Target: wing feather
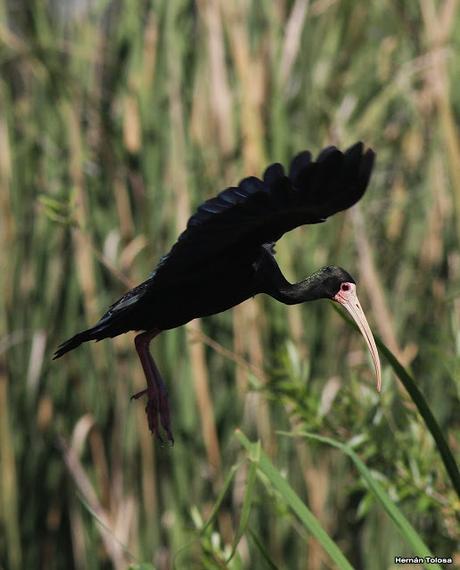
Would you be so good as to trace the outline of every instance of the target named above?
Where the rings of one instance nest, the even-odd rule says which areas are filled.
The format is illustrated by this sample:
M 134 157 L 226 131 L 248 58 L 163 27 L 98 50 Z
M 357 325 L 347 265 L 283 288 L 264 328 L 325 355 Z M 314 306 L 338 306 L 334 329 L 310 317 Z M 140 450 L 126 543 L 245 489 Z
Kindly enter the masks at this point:
M 280 163 L 274 163 L 265 170 L 262 180 L 253 176 L 243 179 L 237 187 L 231 187 L 203 203 L 189 220 L 186 228 L 168 254 L 162 258 L 154 274 L 153 281 L 157 284 L 167 284 L 179 278 L 186 278 L 187 273 L 200 271 L 200 267 L 208 265 L 218 256 L 246 256 L 263 244 L 276 242 L 283 234 L 301 225 L 323 222 L 328 217 L 355 204 L 364 194 L 370 178 L 375 156 L 371 149 L 366 150 L 360 141 L 344 152 L 332 146 L 323 149 L 314 162 L 309 151 L 300 152 L 291 162 L 288 177 Z

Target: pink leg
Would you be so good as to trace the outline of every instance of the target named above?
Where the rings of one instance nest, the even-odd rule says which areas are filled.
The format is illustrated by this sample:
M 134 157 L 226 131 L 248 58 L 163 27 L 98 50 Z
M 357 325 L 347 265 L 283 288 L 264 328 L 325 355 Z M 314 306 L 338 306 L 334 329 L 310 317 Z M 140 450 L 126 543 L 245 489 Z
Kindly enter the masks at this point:
M 159 419 L 169 441 L 173 444 L 174 441 L 171 430 L 169 403 L 167 390 L 161 376 L 149 351 L 149 346 L 152 339 L 159 334 L 160 330 L 154 330 L 139 334 L 135 338 L 135 346 L 143 368 L 147 383 L 146 389 L 132 396 L 132 398 L 137 399 L 146 393 L 148 397 L 146 408 L 147 419 L 150 431 L 158 437 L 162 442 L 158 419 Z

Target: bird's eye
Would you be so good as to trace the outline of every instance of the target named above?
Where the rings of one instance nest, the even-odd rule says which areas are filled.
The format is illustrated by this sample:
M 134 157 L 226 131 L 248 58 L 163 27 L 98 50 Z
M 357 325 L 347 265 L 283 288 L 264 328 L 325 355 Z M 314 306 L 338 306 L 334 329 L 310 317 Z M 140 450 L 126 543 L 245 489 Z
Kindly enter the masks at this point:
M 347 283 L 342 283 L 341 288 L 342 291 L 346 291 L 350 290 L 350 285 Z

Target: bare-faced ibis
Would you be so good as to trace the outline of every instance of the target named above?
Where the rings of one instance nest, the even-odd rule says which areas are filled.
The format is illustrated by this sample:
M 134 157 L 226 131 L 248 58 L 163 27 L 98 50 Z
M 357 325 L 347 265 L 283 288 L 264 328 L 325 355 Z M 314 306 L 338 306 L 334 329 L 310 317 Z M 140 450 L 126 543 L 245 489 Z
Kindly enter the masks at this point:
M 300 282 L 292 284 L 285 279 L 274 257 L 274 243 L 285 233 L 301 225 L 321 223 L 333 214 L 351 207 L 363 196 L 369 181 L 375 156 L 371 149 L 365 150 L 361 142 L 342 152 L 332 146 L 325 148 L 314 162 L 309 151 L 301 152 L 292 160 L 288 176 L 279 162 L 266 168 L 262 181 L 256 177 L 245 178 L 235 187 L 231 187 L 203 203 L 189 220 L 186 228 L 168 254 L 162 257 L 154 272 L 142 283 L 129 291 L 111 306 L 95 326 L 77 334 L 59 346 L 53 358 L 59 357 L 87 341 L 114 337 L 128 331 L 143 331 L 135 337 L 135 346 L 146 377 L 147 388 L 133 397 L 147 396 L 146 411 L 150 430 L 160 438 L 160 422 L 169 440 L 173 441 L 167 390 L 149 350 L 150 341 L 161 332 L 178 327 L 194 319 L 222 312 L 260 293 L 265 293 L 288 305 L 321 299 L 331 299 L 345 307 L 360 328 L 370 351 L 376 371 L 378 391 L 381 384 L 380 362 L 374 339 L 357 297 L 355 281 L 347 271 L 335 266 L 324 267 Z

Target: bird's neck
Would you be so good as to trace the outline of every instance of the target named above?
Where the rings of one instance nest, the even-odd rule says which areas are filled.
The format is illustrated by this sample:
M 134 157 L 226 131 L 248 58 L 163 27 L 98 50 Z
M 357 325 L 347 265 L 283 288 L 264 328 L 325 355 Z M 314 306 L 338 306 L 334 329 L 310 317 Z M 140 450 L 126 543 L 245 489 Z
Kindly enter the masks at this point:
M 307 278 L 297 283 L 291 284 L 284 276 L 274 258 L 270 255 L 265 258 L 261 264 L 258 271 L 263 285 L 261 292 L 266 293 L 282 303 L 290 305 L 297 304 L 318 299 L 322 297 L 318 287 L 318 279 L 316 273 Z
M 322 297 L 322 296 L 317 287 L 315 276 L 313 275 L 299 282 L 291 284 L 285 279 L 285 283 L 280 286 L 278 290 L 271 293 L 272 296 L 281 302 L 290 305 L 316 300 Z

